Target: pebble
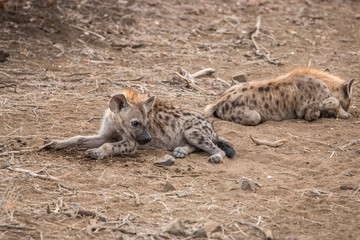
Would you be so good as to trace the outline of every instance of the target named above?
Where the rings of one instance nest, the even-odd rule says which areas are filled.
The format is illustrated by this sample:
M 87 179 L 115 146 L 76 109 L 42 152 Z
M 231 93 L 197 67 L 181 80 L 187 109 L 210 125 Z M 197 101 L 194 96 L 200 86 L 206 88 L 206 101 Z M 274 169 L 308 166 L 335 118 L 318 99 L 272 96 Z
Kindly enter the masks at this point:
M 187 235 L 185 231 L 185 227 L 181 220 L 180 219 L 176 219 L 176 220 L 170 223 L 165 230 L 165 232 L 178 236 L 185 236 Z
M 204 225 L 203 230 L 204 228 L 205 232 L 210 233 L 216 232 L 221 230 L 221 227 L 219 223 L 213 220 L 211 220 L 207 221 Z
M 166 154 L 161 161 L 153 163 L 156 164 L 154 165 L 161 167 L 165 167 L 172 166 L 174 164 L 175 160 L 176 159 L 172 156 L 168 154 Z
M 176 188 L 171 184 L 167 181 L 164 186 L 164 192 L 168 192 L 176 190 Z
M 197 229 L 196 227 L 192 233 L 191 237 L 194 238 L 207 238 L 207 234 L 205 230 L 201 227 L 198 227 Z
M 242 177 L 240 181 L 240 185 L 242 190 L 247 191 L 256 192 L 256 184 L 253 179 L 249 179 L 249 178 Z
M 232 77 L 233 79 L 234 80 L 240 83 L 245 82 L 246 82 L 246 75 L 244 74 L 240 74 L 236 75 Z

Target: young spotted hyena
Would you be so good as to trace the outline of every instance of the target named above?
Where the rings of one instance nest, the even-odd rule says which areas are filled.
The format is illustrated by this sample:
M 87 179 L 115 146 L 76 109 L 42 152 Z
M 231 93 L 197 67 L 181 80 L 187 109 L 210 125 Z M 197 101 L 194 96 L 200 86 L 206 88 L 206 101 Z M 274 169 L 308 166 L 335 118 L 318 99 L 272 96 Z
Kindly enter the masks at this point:
M 73 147 L 85 148 L 87 156 L 94 159 L 101 159 L 113 155 L 121 155 L 134 153 L 138 149 L 166 149 L 173 150 L 173 157 L 182 158 L 198 149 L 203 150 L 211 154 L 209 162 L 220 163 L 225 155 L 231 158 L 235 155 L 235 151 L 229 142 L 225 139 L 217 135 L 211 123 L 201 116 L 196 114 L 180 110 L 166 104 L 156 99 L 148 94 L 141 94 L 133 90 L 125 89 L 111 98 L 108 109 L 105 113 L 101 127 L 98 135 L 90 136 L 76 136 L 66 140 L 56 140 L 49 144 L 49 148 L 58 149 Z
M 354 80 L 346 81 L 325 71 L 307 68 L 296 69 L 285 75 L 275 79 L 259 82 L 251 82 L 238 84 L 225 91 L 221 98 L 214 104 L 206 106 L 205 111 L 205 116 L 213 116 L 245 125 L 255 125 L 268 120 L 274 120 L 276 121 L 295 118 L 303 118 L 309 121 L 317 119 L 321 116 L 326 117 L 331 117 L 350 118 L 351 114 L 347 113 L 351 101 L 352 87 Z

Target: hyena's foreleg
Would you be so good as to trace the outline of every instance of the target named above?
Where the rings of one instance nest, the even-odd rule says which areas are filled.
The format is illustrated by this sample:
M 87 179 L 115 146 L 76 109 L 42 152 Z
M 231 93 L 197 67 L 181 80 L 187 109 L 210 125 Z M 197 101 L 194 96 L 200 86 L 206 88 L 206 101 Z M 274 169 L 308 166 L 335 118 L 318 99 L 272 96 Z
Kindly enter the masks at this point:
M 305 108 L 305 114 L 304 118 L 308 121 L 318 119 L 320 116 L 321 113 L 324 116 L 330 116 L 344 118 L 350 118 L 351 114 L 348 113 L 342 108 L 340 103 L 338 99 L 334 97 L 330 97 L 328 98 L 323 100 L 319 102 L 316 102 L 311 104 Z
M 131 154 L 135 152 L 137 146 L 135 141 L 129 140 L 123 140 L 119 142 L 110 143 L 106 143 L 101 146 L 97 148 L 92 149 L 88 149 L 85 154 L 86 156 L 91 158 L 94 159 L 101 159 L 105 158 L 109 156 L 122 155 Z
M 201 131 L 201 129 L 191 129 L 193 128 L 186 130 L 184 134 L 187 141 L 189 145 L 191 145 L 197 148 L 207 152 L 211 154 L 211 155 L 208 159 L 209 162 L 216 163 L 220 163 L 224 157 L 225 156 L 225 152 L 215 145 L 210 136 L 207 134 Z
M 107 142 L 111 142 L 109 139 L 104 136 L 98 135 L 94 135 L 92 136 L 77 136 L 64 140 L 54 140 L 49 144 L 47 148 L 54 149 L 61 149 L 75 147 L 86 149 L 99 147 L 105 143 Z

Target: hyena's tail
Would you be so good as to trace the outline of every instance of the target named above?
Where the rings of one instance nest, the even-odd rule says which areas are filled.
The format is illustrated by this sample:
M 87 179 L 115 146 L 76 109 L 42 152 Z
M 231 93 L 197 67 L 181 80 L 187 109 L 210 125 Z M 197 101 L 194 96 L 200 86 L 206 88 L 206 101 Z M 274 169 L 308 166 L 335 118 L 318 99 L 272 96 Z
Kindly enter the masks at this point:
M 218 136 L 218 139 L 216 143 L 217 146 L 224 151 L 227 157 L 232 158 L 234 157 L 236 152 L 235 151 L 231 143 L 226 140 L 225 138 Z
M 213 117 L 215 112 L 216 112 L 217 108 L 217 104 L 209 104 L 211 105 L 207 105 L 204 110 L 204 116 L 207 117 Z

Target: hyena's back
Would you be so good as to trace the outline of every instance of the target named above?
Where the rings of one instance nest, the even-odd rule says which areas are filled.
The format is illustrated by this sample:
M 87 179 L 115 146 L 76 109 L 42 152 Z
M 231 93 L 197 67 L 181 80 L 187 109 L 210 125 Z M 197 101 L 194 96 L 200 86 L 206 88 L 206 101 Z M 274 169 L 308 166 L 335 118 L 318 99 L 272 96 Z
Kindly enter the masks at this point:
M 268 120 L 276 120 L 276 121 L 295 118 L 310 118 L 306 120 L 316 119 L 320 113 L 320 108 L 324 108 L 328 107 L 335 108 L 340 107 L 340 98 L 337 104 L 333 97 L 342 98 L 337 95 L 343 95 L 345 81 L 337 77 L 326 72 L 314 69 L 303 69 L 297 69 L 284 76 L 271 80 L 259 82 L 249 82 L 236 85 L 225 91 L 223 95 L 215 104 L 209 105 L 205 108 L 205 116 L 215 116 L 227 120 L 247 125 L 255 125 Z M 316 104 L 330 98 L 330 100 L 324 103 L 328 106 L 316 105 Z M 315 108 L 319 111 L 310 112 L 309 108 Z M 351 93 L 351 86 L 352 82 L 350 82 L 349 90 Z

